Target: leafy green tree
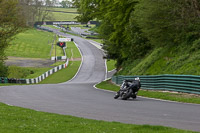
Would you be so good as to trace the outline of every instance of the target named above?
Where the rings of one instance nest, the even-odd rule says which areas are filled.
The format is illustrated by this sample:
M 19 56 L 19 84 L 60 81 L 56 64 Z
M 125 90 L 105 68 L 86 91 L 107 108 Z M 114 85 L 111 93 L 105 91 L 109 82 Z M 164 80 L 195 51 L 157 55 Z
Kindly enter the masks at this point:
M 67 8 L 72 7 L 72 2 L 68 0 L 64 0 L 60 2 L 60 3 L 63 8 Z
M 4 61 L 6 58 L 5 53 L 5 49 L 9 46 L 11 41 L 15 35 L 23 30 L 22 27 L 26 26 L 25 25 L 24 17 L 22 15 L 24 14 L 21 14 L 20 9 L 18 5 L 18 1 L 14 0 L 0 0 L 0 36 L 0 76 L 5 76 L 5 72 L 6 68 L 4 66 Z
M 99 29 L 99 33 L 104 40 L 104 47 L 107 51 L 109 58 L 116 59 L 118 62 L 119 66 L 125 61 L 129 60 L 133 61 L 136 59 L 144 57 L 149 51 L 155 47 L 159 47 L 184 44 L 190 45 L 194 41 L 200 38 L 200 0 L 134 0 L 129 0 L 125 1 L 121 0 L 74 0 L 74 4 L 78 9 L 80 16 L 77 17 L 79 21 L 84 22 L 95 19 L 101 22 Z
M 158 0 L 153 1 L 151 0 L 140 0 L 139 4 L 136 6 L 136 10 L 134 14 L 135 15 L 135 19 L 137 23 L 145 34 L 147 38 L 151 41 L 151 43 L 157 46 L 160 46 L 176 44 L 180 44 L 187 41 L 192 41 L 198 38 L 199 38 L 200 23 L 199 22 L 200 15 L 199 17 L 200 9 L 200 2 L 196 0 L 175 0 L 177 1 L 171 0 L 167 0 L 162 1 Z

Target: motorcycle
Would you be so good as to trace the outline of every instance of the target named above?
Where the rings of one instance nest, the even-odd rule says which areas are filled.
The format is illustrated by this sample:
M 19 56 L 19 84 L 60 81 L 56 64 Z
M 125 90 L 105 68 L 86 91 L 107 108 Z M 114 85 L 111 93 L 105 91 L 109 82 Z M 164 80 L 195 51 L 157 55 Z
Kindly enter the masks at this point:
M 126 100 L 130 98 L 131 96 L 134 100 L 137 96 L 137 94 L 141 86 L 140 81 L 140 79 L 138 78 L 136 78 L 132 80 L 124 80 L 121 86 L 119 91 L 118 91 L 114 97 L 114 99 L 116 99 L 120 97 L 121 97 L 122 100 Z

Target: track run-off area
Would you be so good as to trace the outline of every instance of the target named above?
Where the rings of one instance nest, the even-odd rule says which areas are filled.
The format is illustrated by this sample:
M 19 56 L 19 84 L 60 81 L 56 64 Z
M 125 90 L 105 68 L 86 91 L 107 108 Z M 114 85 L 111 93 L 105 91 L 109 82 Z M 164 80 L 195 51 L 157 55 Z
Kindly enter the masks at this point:
M 0 101 L 9 105 L 17 106 L 36 110 L 41 111 L 55 113 L 87 118 L 92 119 L 110 121 L 116 121 L 125 123 L 138 124 L 142 124 L 159 125 L 195 131 L 200 131 L 200 105 L 196 104 L 192 104 L 164 101 L 159 100 L 140 97 L 134 100 L 118 100 L 114 99 L 114 92 L 110 92 L 97 89 L 92 86 L 102 81 L 106 78 L 106 70 L 105 61 L 103 58 L 104 53 L 99 49 L 86 40 L 82 38 L 63 33 L 55 29 L 50 29 L 57 34 L 65 37 L 69 37 L 73 38 L 79 49 L 82 55 L 82 63 L 80 68 L 76 76 L 71 80 L 65 83 L 57 84 L 49 84 L 14 86 L 0 87 Z

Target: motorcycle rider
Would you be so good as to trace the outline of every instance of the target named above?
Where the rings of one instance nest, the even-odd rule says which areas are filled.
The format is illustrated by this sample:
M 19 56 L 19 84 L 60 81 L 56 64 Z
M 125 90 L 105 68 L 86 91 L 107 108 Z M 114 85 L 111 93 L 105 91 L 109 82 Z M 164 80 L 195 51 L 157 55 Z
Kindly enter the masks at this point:
M 125 79 L 126 87 L 127 85 L 128 89 L 132 89 L 133 91 L 132 95 L 131 96 L 132 98 L 136 98 L 137 96 L 136 97 L 138 90 L 139 90 L 141 86 L 139 77 L 136 78 L 131 80 L 132 79 L 126 80 Z M 114 98 L 115 98 L 115 99 L 119 97 L 120 93 L 120 89 L 116 94 Z

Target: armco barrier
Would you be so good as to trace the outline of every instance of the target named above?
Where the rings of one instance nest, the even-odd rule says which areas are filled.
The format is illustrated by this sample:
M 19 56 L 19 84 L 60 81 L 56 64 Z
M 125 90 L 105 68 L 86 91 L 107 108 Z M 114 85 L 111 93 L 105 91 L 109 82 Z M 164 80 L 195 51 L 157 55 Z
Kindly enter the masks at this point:
M 40 76 L 36 78 L 30 79 L 26 79 L 26 84 L 35 84 L 40 82 L 52 74 L 58 71 L 59 70 L 60 70 L 67 67 L 69 62 L 68 59 L 66 63 L 53 68 L 53 69 L 50 70 L 46 72 Z
M 141 88 L 144 89 L 162 90 L 172 91 L 189 93 L 198 94 L 200 94 L 200 76 L 190 75 L 159 75 L 141 76 L 125 76 L 119 75 L 121 76 L 113 76 L 111 81 L 117 84 L 121 84 L 124 79 L 132 79 L 138 77 L 140 77 L 141 83 Z
M 40 76 L 36 78 L 30 79 L 20 79 L 10 78 L 0 77 L 0 83 L 8 83 L 23 84 L 35 84 L 40 82 L 52 74 L 58 71 L 59 70 L 60 70 L 67 67 L 69 62 L 67 59 L 67 62 L 64 64 L 57 66 L 50 70 L 46 72 Z

